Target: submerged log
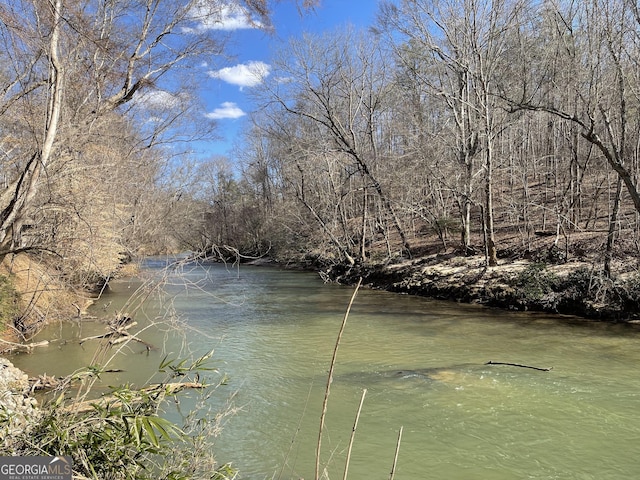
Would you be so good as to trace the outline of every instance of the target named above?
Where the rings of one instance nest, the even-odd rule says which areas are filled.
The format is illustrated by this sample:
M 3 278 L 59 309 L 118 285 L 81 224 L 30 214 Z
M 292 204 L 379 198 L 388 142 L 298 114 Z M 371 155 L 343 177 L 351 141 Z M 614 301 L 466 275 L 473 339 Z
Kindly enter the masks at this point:
M 489 361 L 484 364 L 487 365 L 504 365 L 518 367 L 523 368 L 527 368 L 542 371 L 550 371 L 554 368 L 552 367 L 546 368 L 527 365 L 514 363 L 504 362 L 497 362 Z

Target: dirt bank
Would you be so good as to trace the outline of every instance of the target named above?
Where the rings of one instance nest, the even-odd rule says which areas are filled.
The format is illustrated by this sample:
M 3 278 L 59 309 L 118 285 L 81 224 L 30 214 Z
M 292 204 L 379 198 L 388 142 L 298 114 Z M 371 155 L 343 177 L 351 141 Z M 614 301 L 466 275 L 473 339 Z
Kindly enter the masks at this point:
M 11 350 L 11 345 L 6 342 L 19 342 L 29 338 L 45 323 L 76 318 L 83 314 L 92 301 L 89 295 L 84 292 L 71 289 L 58 272 L 46 263 L 26 254 L 8 255 L 0 265 L 0 276 L 8 280 L 16 296 L 10 300 L 15 308 L 8 309 L 4 314 L 0 345 L 0 353 Z

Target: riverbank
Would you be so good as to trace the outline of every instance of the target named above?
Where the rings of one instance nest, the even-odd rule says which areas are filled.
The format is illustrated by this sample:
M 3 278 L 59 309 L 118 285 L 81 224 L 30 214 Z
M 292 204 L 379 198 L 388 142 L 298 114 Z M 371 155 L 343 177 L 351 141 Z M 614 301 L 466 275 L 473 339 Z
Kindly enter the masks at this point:
M 10 298 L 1 299 L 7 303 L 3 309 L 1 332 L 0 353 L 13 350 L 13 343 L 21 343 L 29 338 L 48 322 L 78 318 L 84 313 L 91 300 L 85 292 L 70 288 L 57 271 L 38 259 L 27 254 L 8 255 L 0 265 L 0 276 L 14 294 Z
M 352 266 L 336 265 L 323 269 L 321 273 L 326 279 L 344 284 L 355 284 L 361 277 L 364 285 L 393 292 L 424 296 L 463 303 L 471 303 L 510 310 L 527 311 L 540 311 L 552 313 L 576 315 L 591 319 L 611 321 L 640 322 L 640 276 L 635 269 L 623 264 L 621 259 L 617 259 L 616 277 L 608 278 L 604 275 L 600 266 L 591 261 L 577 260 L 555 264 L 519 258 L 515 259 L 501 259 L 496 267 L 487 267 L 483 257 L 479 255 L 468 257 L 451 253 L 447 254 L 436 254 L 384 264 L 369 263 Z
M 51 322 L 77 320 L 86 314 L 86 310 L 94 301 L 95 293 L 78 286 L 74 288 L 60 271 L 37 256 L 22 253 L 6 256 L 0 264 L 0 354 L 22 348 L 22 344 L 39 331 L 41 327 Z M 137 270 L 135 265 L 125 265 L 119 275 L 134 275 Z

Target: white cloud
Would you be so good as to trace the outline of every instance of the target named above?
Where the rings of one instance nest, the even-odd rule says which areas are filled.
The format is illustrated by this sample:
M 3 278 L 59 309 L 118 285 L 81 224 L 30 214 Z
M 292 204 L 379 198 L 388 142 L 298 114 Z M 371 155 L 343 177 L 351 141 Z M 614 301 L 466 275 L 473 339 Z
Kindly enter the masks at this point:
M 258 20 L 252 19 L 248 11 L 240 5 L 219 1 L 205 0 L 197 4 L 192 10 L 191 15 L 196 24 L 196 28 L 186 28 L 182 30 L 188 33 L 200 32 L 210 30 L 217 30 L 232 31 L 242 29 L 262 28 L 264 25 Z
M 259 85 L 270 74 L 271 66 L 261 61 L 251 61 L 247 63 L 225 68 L 215 71 L 210 71 L 209 74 L 212 78 L 218 78 L 228 83 L 244 87 L 253 87 Z
M 220 107 L 216 108 L 211 112 L 206 114 L 207 118 L 215 120 L 224 119 L 234 119 L 242 117 L 247 114 L 233 102 L 223 102 Z
M 161 90 L 149 90 L 136 94 L 137 102 L 145 108 L 148 109 L 161 109 L 170 108 L 168 109 L 178 108 L 185 99 L 179 94 L 173 94 L 169 92 Z

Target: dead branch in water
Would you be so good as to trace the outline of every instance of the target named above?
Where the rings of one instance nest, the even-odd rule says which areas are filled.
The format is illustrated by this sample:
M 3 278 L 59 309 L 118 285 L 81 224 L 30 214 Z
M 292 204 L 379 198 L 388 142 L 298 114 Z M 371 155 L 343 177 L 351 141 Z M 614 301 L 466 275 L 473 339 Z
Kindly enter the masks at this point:
M 132 340 L 142 344 L 146 346 L 147 350 L 152 350 L 156 348 L 153 345 L 147 342 L 142 340 L 136 336 L 129 333 L 127 330 L 138 324 L 136 322 L 132 322 L 118 327 L 110 326 L 110 331 L 103 334 L 86 337 L 80 340 L 81 345 L 88 340 L 103 339 L 109 339 L 109 345 L 117 345 Z
M 49 345 L 49 341 L 32 342 L 27 344 L 12 342 L 2 339 L 0 339 L 1 344 L 7 347 L 1 347 L 0 350 L 4 353 L 10 353 L 19 350 L 26 350 L 27 353 L 31 353 L 32 349 L 38 347 L 47 346 Z
M 54 377 L 46 374 L 42 374 L 37 377 L 30 377 L 28 381 L 30 385 L 30 392 L 32 393 L 36 391 L 60 389 L 70 386 L 72 382 L 79 379 L 72 376 L 62 377 Z M 100 372 L 103 373 L 117 373 L 125 371 L 121 369 L 106 369 Z
M 80 340 L 78 343 L 82 345 L 85 342 L 89 340 L 100 339 L 116 336 L 126 335 L 129 334 L 125 331 L 138 324 L 134 322 L 118 328 L 111 328 L 111 330 L 103 334 L 86 337 Z
M 484 364 L 487 365 L 504 365 L 518 367 L 523 368 L 527 368 L 536 370 L 541 371 L 550 371 L 554 368 L 552 367 L 546 368 L 527 365 L 514 363 L 502 362 L 497 362 L 489 361 Z
M 179 382 L 175 383 L 163 383 L 151 385 L 140 390 L 140 394 L 158 394 L 163 396 L 168 395 L 173 395 L 185 389 L 201 389 L 206 388 L 205 384 L 198 382 Z M 65 407 L 64 411 L 71 413 L 85 413 L 90 411 L 97 407 L 102 408 L 109 406 L 113 407 L 121 404 L 121 400 L 114 395 L 107 395 L 98 399 L 92 400 L 87 400 L 73 403 Z M 141 397 L 138 402 L 145 400 Z

